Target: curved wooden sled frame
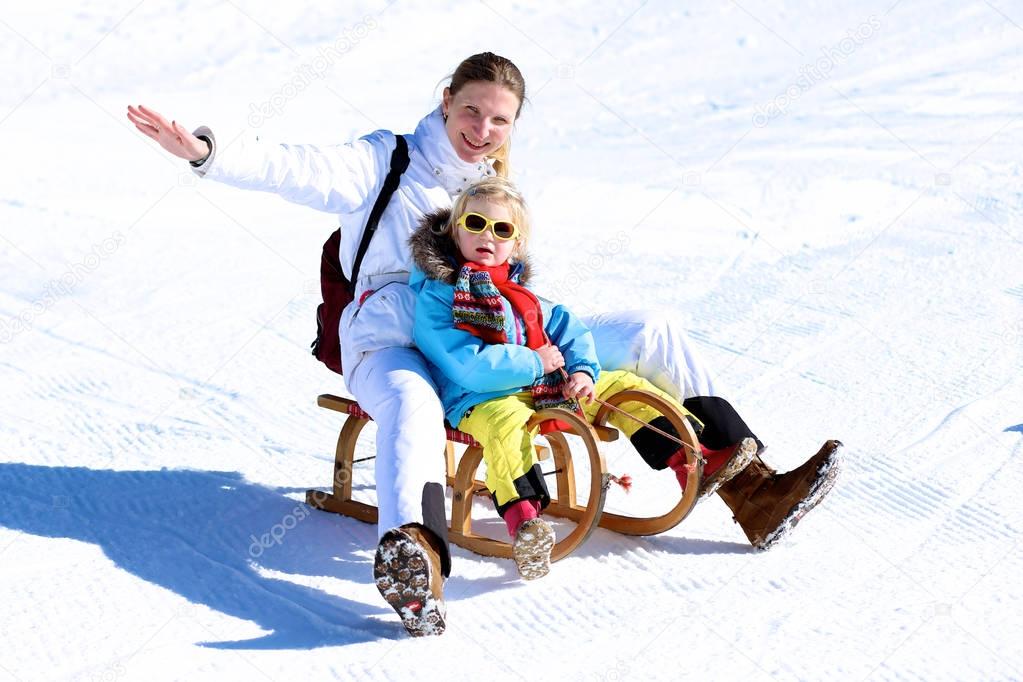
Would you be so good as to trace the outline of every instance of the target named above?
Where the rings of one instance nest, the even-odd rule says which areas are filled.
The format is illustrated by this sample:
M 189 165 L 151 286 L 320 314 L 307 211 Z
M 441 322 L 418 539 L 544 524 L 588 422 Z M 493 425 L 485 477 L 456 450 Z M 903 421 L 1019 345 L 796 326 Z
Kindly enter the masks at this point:
M 687 418 L 660 396 L 642 390 L 627 390 L 614 395 L 605 403 L 617 407 L 630 402 L 640 402 L 652 407 L 669 420 L 676 432 L 685 445 L 687 462 L 690 466 L 684 494 L 674 508 L 662 515 L 653 517 L 636 517 L 603 512 L 599 526 L 623 534 L 642 536 L 658 534 L 674 528 L 685 519 L 695 506 L 698 497 L 704 463 L 696 435 Z M 602 406 L 594 420 L 595 426 L 604 426 L 612 411 L 608 406 Z
M 575 413 L 561 409 L 544 410 L 535 414 L 528 424 L 530 429 L 547 420 L 556 419 L 570 425 L 570 432 L 582 439 L 589 459 L 589 494 L 585 504 L 578 504 L 575 469 L 565 432 L 554 432 L 544 435 L 549 447 L 537 446 L 538 459 L 544 460 L 553 455 L 558 493 L 544 512 L 549 515 L 568 519 L 576 523 L 575 529 L 556 543 L 552 551 L 552 562 L 564 558 L 583 543 L 597 526 L 628 535 L 652 535 L 673 528 L 685 518 L 695 504 L 702 472 L 702 462 L 696 437 L 687 419 L 659 396 L 643 391 L 625 391 L 614 396 L 607 402 L 615 407 L 627 402 L 641 402 L 654 408 L 669 420 L 687 445 L 687 459 L 692 466 L 685 493 L 675 507 L 663 515 L 654 517 L 636 517 L 603 512 L 609 477 L 598 443 L 617 440 L 619 431 L 605 425 L 612 409 L 602 406 L 592 426 Z M 332 493 L 308 489 L 305 501 L 315 508 L 344 515 L 368 523 L 377 523 L 378 507 L 352 499 L 353 468 L 358 437 L 369 420 L 353 400 L 325 394 L 318 397 L 317 405 L 348 415 L 337 438 Z M 476 534 L 472 528 L 472 502 L 475 495 L 490 496 L 484 482 L 474 477 L 483 457 L 482 447 L 470 443 L 455 468 L 454 441 L 448 440 L 445 450 L 447 482 L 453 489 L 452 518 L 450 530 L 450 541 L 478 554 L 503 558 L 512 558 L 511 543 Z
M 609 479 L 605 463 L 597 442 L 597 436 L 590 424 L 573 412 L 558 408 L 538 411 L 526 425 L 531 430 L 548 420 L 558 420 L 570 425 L 570 432 L 582 439 L 589 457 L 590 471 L 590 492 L 586 505 L 576 504 L 574 471 L 570 451 L 563 433 L 556 432 L 545 435 L 552 451 L 556 467 L 559 499 L 578 512 L 573 520 L 578 524 L 567 536 L 557 541 L 552 550 L 551 560 L 556 561 L 568 555 L 586 540 L 600 519 Z M 450 531 L 450 541 L 479 554 L 512 559 L 512 543 L 478 535 L 473 532 L 471 515 L 473 496 L 480 491 L 490 497 L 485 484 L 475 479 L 476 471 L 482 461 L 483 449 L 475 445 L 469 447 L 460 459 L 454 480 L 453 491 L 452 523 Z M 542 453 L 540 458 L 546 458 L 546 453 Z

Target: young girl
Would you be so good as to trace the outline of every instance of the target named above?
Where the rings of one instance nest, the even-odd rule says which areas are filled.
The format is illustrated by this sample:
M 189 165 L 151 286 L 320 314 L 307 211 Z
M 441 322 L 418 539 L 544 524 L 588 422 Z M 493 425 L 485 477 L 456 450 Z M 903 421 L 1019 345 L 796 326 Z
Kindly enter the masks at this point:
M 526 287 L 531 270 L 525 249 L 530 231 L 529 215 L 520 193 L 507 179 L 491 178 L 479 182 L 457 199 L 452 210 L 428 215 L 410 241 L 413 259 L 426 278 L 418 280 L 414 341 L 430 363 L 449 422 L 481 442 L 487 467 L 486 484 L 513 540 L 513 555 L 520 575 L 527 581 L 547 574 L 554 537 L 552 527 L 538 515 L 551 500 L 531 446 L 535 434 L 524 427 L 536 410 L 560 406 L 580 412 L 592 422 L 602 400 L 623 390 L 642 389 L 664 397 L 686 415 L 692 416 L 676 399 L 628 371 L 601 372 L 590 331 L 565 307 L 539 299 Z M 669 422 L 650 407 L 634 403 L 622 406 L 637 420 L 616 414 L 609 421 L 627 434 L 641 455 L 654 469 L 673 468 L 684 490 L 687 473 L 685 455 L 677 443 L 645 427 L 645 423 L 677 436 Z M 750 437 L 715 451 L 704 449 L 706 461 L 701 498 L 749 465 L 756 453 L 756 442 Z

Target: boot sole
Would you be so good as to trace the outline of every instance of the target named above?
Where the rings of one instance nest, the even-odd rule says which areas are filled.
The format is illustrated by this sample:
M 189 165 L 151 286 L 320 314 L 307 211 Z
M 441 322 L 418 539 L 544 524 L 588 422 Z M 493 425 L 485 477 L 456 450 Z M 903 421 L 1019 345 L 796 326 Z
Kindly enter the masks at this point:
M 756 549 L 766 550 L 773 546 L 795 527 L 806 514 L 820 503 L 833 487 L 841 468 L 841 457 L 839 453 L 842 446 L 841 442 L 837 442 L 836 446 L 817 468 L 814 482 L 805 498 L 795 505 L 781 522 L 771 533 L 767 534 L 762 542 L 758 545 Z
M 751 438 L 744 438 L 740 443 L 735 453 L 730 460 L 704 482 L 697 499 L 697 503 L 701 502 L 706 498 L 716 492 L 725 483 L 731 480 L 750 464 L 757 455 L 757 448 L 756 441 Z
M 440 635 L 445 631 L 446 608 L 444 602 L 435 598 L 430 588 L 431 580 L 431 564 L 425 550 L 407 534 L 394 528 L 383 535 L 378 546 L 374 566 L 375 584 L 381 595 L 396 612 L 410 636 L 416 637 Z
M 525 580 L 533 580 L 547 575 L 550 570 L 550 557 L 555 541 L 555 535 L 551 526 L 544 520 L 538 518 L 527 521 L 520 526 L 513 544 L 513 557 L 520 575 Z

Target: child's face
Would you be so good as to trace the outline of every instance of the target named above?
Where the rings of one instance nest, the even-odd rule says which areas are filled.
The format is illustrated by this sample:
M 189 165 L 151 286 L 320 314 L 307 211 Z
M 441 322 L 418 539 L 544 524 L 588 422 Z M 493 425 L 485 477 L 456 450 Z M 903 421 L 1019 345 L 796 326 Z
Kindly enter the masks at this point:
M 517 244 L 517 240 L 502 240 L 495 238 L 492 226 L 477 235 L 455 225 L 453 238 L 461 254 L 466 260 L 487 266 L 501 265 L 508 261 Z M 503 202 L 484 197 L 470 197 L 467 202 L 465 211 L 479 213 L 494 221 L 515 221 L 511 212 Z

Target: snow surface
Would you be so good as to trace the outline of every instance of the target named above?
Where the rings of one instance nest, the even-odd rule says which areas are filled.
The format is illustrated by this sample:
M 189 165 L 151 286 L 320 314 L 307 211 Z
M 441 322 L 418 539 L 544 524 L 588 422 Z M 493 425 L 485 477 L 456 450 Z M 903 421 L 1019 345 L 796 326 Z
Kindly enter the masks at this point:
M 807 0 L 720 2 L 424 2 L 291 3 L 135 0 L 29 3 L 0 4 L 0 179 L 0 680 L 395 679 L 799 679 L 998 680 L 1023 678 L 1021 345 L 1023 341 L 1022 8 L 1011 1 L 910 0 L 838 4 Z M 846 442 L 846 468 L 833 494 L 776 549 L 755 554 L 719 500 L 703 503 L 683 525 L 661 536 L 634 539 L 602 530 L 535 584 L 518 581 L 512 564 L 459 550 L 447 590 L 450 630 L 440 639 L 410 641 L 370 581 L 374 528 L 304 507 L 302 491 L 329 484 L 338 417 L 315 407 L 315 395 L 344 387 L 308 355 L 317 293 L 319 248 L 336 219 L 266 196 L 201 182 L 129 125 L 125 105 L 142 102 L 192 127 L 205 122 L 227 138 L 253 124 L 270 140 L 332 143 L 382 127 L 408 131 L 438 101 L 441 80 L 464 56 L 487 49 L 512 57 L 525 73 L 531 96 L 514 138 L 514 171 L 535 207 L 540 290 L 582 312 L 662 306 L 679 314 L 780 469 L 792 467 L 833 436 Z M 611 469 L 638 479 L 632 495 L 611 491 L 614 510 L 671 504 L 671 482 L 645 473 L 628 452 L 611 450 Z M 371 464 L 356 484 L 372 500 Z M 275 104 L 265 121 L 249 116 L 263 101 Z

